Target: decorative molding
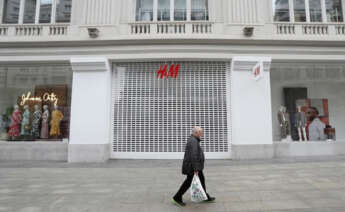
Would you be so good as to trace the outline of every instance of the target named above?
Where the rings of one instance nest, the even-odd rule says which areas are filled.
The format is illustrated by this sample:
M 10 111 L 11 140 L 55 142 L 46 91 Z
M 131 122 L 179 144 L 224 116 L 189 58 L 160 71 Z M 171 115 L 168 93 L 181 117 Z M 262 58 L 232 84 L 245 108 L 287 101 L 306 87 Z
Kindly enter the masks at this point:
M 107 58 L 71 58 L 70 61 L 72 66 L 72 70 L 75 72 L 97 72 L 110 71 L 110 64 Z

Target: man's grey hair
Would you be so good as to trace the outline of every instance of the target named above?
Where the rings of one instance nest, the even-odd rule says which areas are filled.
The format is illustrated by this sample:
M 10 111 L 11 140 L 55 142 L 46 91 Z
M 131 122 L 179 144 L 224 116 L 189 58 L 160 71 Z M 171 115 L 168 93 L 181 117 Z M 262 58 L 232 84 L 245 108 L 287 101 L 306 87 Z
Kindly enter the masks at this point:
M 192 132 L 194 134 L 199 132 L 202 131 L 202 128 L 198 126 L 194 126 L 196 127 L 193 127 Z

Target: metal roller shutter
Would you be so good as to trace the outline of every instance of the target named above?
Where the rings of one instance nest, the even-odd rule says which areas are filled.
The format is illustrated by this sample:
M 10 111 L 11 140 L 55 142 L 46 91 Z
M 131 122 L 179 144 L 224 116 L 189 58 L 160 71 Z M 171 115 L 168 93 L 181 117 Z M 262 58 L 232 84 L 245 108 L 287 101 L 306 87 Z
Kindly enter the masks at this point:
M 204 130 L 203 140 L 201 144 L 208 158 L 230 158 L 230 142 L 229 135 L 230 123 L 228 123 L 227 104 L 227 90 L 230 86 L 230 80 L 226 80 L 230 73 L 229 62 L 175 62 L 142 62 L 120 63 L 114 64 L 112 93 L 113 97 L 113 111 L 112 158 L 181 158 L 187 138 L 190 137 L 192 126 L 201 126 Z M 162 64 L 181 64 L 177 79 L 171 78 L 157 79 L 155 74 Z

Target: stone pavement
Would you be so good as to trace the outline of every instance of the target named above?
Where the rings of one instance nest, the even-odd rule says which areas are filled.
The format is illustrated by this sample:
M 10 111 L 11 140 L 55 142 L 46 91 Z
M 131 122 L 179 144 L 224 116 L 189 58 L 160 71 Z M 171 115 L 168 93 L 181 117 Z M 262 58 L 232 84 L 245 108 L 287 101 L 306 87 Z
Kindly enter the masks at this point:
M 100 212 L 126 212 L 137 211 L 141 212 L 206 211 L 216 212 L 229 211 L 257 212 L 261 211 L 276 212 L 345 212 L 345 157 L 334 157 L 330 158 L 286 159 L 277 160 L 253 161 L 207 160 L 205 169 L 206 183 L 209 194 L 217 197 L 216 203 L 208 204 L 199 204 L 191 203 L 189 193 L 183 197 L 188 206 L 179 208 L 171 204 L 170 199 L 184 179 L 180 172 L 181 161 L 175 160 L 115 160 L 102 164 L 70 164 L 62 162 L 0 162 L 0 211 L 10 212 L 14 211 L 25 212 L 73 212 L 77 211 Z

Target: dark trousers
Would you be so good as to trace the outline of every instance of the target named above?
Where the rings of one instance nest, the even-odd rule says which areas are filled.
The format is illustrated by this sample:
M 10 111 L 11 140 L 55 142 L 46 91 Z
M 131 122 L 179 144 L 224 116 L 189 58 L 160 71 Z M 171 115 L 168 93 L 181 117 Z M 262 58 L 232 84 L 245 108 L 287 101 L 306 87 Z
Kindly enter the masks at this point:
M 182 197 L 186 191 L 190 188 L 194 175 L 193 173 L 192 175 L 188 175 L 176 194 L 175 193 L 174 199 L 181 201 L 182 201 Z M 202 185 L 203 188 L 206 193 L 207 197 L 209 197 L 208 193 L 206 192 L 205 179 L 204 175 L 202 171 L 199 171 L 198 174 L 198 176 Z

